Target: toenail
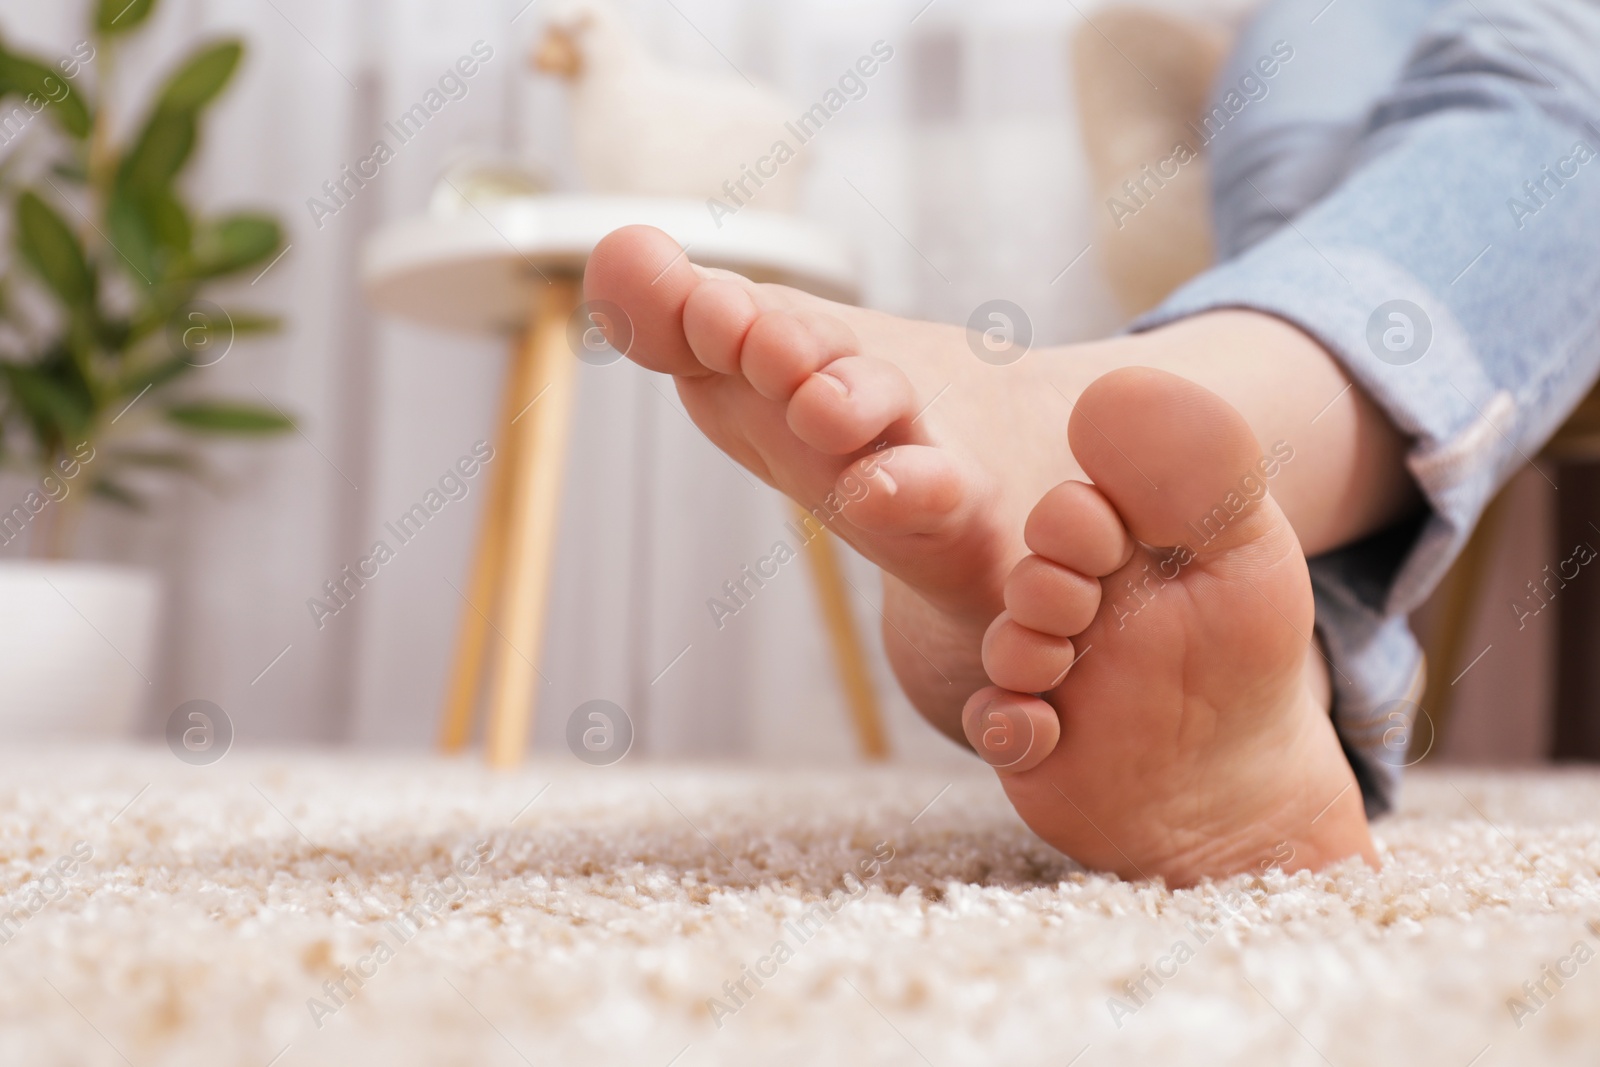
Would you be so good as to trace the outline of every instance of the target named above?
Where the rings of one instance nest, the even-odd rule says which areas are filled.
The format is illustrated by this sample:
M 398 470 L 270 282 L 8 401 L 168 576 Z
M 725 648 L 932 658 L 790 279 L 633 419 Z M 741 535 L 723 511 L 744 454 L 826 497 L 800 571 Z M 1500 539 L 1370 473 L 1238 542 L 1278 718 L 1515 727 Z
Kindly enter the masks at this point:
M 1034 733 L 1030 719 L 1016 708 L 991 703 L 979 713 L 978 720 L 980 731 L 976 748 L 980 756 L 993 766 L 1002 767 L 1017 763 L 1026 757 L 1034 739 Z
M 817 376 L 833 387 L 841 396 L 847 396 L 851 393 L 848 384 L 841 378 L 836 375 L 825 372 L 817 372 Z

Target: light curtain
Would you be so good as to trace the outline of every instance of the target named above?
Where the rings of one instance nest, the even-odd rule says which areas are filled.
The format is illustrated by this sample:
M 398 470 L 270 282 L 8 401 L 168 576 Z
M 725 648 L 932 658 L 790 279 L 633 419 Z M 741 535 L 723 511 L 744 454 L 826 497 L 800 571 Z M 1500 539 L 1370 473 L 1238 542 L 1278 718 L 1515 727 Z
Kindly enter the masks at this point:
M 564 90 L 529 73 L 524 60 L 542 19 L 541 3 L 503 0 L 167 0 L 150 28 L 117 62 L 130 101 L 142 98 L 162 68 L 200 37 L 236 32 L 250 43 L 244 71 L 210 118 L 192 190 L 205 204 L 272 206 L 288 222 L 290 252 L 258 281 L 236 283 L 219 301 L 284 313 L 290 326 L 280 337 L 243 344 L 201 378 L 207 388 L 276 402 L 300 419 L 301 432 L 267 444 L 224 444 L 213 451 L 224 487 L 171 489 L 152 517 L 94 514 L 83 554 L 156 566 L 165 576 L 169 604 L 148 715 L 151 732 L 180 701 L 204 697 L 231 713 L 241 745 L 316 742 L 423 746 L 433 739 L 486 477 L 479 477 L 336 614 L 316 620 L 307 605 L 479 441 L 491 438 L 505 341 L 432 332 L 365 311 L 355 274 L 363 239 L 384 222 L 422 211 L 441 168 L 465 156 L 526 160 L 572 186 Z M 801 110 L 880 39 L 896 50 L 867 90 L 806 146 L 805 214 L 847 238 L 860 262 L 864 303 L 898 313 L 963 323 L 979 302 L 1003 296 L 1029 311 L 1038 344 L 1104 335 L 1118 324 L 1091 242 L 1094 205 L 1078 147 L 1067 65 L 1067 37 L 1097 5 L 1048 2 L 635 0 L 624 5 L 659 55 L 710 71 L 738 70 L 778 86 Z M 658 756 L 851 760 L 855 749 L 803 557 L 718 630 L 706 603 L 741 567 L 768 553 L 789 518 L 781 499 L 718 454 L 687 420 L 668 382 L 624 363 L 582 367 L 535 746 L 558 750 L 568 713 L 588 698 L 612 699 L 635 718 L 638 751 Z M 322 185 L 370 153 L 374 139 L 480 40 L 494 53 L 450 104 L 334 213 Z M 956 758 L 900 699 L 882 657 L 873 569 L 854 558 L 848 570 L 899 756 L 915 760 Z M 77 40 L 78 5 L 9 5 L 0 20 L 11 39 L 47 53 Z

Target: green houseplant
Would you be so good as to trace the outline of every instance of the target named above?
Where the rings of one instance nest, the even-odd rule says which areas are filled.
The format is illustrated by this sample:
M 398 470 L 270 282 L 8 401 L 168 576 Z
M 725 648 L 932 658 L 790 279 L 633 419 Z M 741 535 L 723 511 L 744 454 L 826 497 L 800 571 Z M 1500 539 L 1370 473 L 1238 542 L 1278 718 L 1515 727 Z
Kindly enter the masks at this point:
M 148 101 L 129 101 L 114 77 L 118 46 L 149 20 L 156 0 L 87 0 L 89 31 L 69 52 L 56 58 L 23 54 L 0 35 L 0 466 L 25 477 L 9 480 L 0 501 L 0 546 L 26 535 L 34 560 L 0 564 L 0 737 L 102 737 L 129 731 L 147 694 L 160 599 L 155 574 L 135 568 L 68 562 L 75 521 L 92 498 L 141 509 L 153 478 L 201 471 L 196 440 L 207 435 L 268 435 L 291 429 L 291 419 L 275 407 L 206 396 L 203 369 L 226 355 L 235 338 L 276 329 L 275 317 L 238 308 L 225 309 L 202 296 L 217 283 L 253 276 L 279 256 L 284 240 L 276 218 L 259 212 L 201 213 L 186 197 L 181 180 L 195 153 L 203 115 L 231 80 L 244 54 L 241 41 L 207 40 L 170 69 Z
M 0 463 L 28 471 L 50 490 L 25 503 L 35 554 L 53 558 L 68 553 L 73 518 L 90 496 L 135 508 L 144 502 L 126 478 L 134 468 L 193 473 L 199 462 L 184 440 L 199 435 L 263 435 L 292 428 L 289 418 L 274 407 L 196 397 L 188 381 L 227 352 L 236 337 L 277 329 L 273 316 L 220 307 L 200 295 L 215 283 L 256 271 L 278 254 L 284 238 L 276 217 L 253 211 L 204 216 L 186 201 L 180 182 L 198 141 L 203 113 L 229 83 L 243 57 L 244 45 L 234 38 L 206 41 L 177 64 L 142 108 L 116 97 L 116 107 L 138 116 L 125 143 L 113 143 L 109 112 L 117 44 L 149 19 L 156 0 L 95 0 L 86 38 L 57 60 L 14 52 L 0 37 L 0 152 L 0 216 L 9 219 L 10 256 L 0 267 Z M 0 515 L 0 541 L 13 538 L 22 518 L 12 509 Z M 87 491 L 59 493 L 69 477 Z

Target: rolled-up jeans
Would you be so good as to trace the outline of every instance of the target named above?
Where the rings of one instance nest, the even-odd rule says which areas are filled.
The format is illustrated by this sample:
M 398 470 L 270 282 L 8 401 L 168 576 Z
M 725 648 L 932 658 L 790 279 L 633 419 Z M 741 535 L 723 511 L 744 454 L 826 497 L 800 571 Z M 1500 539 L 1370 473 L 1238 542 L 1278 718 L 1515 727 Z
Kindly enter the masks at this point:
M 1270 0 L 1245 27 L 1214 92 L 1212 111 L 1194 128 L 1210 156 L 1218 262 L 1133 325 L 1138 331 L 1218 308 L 1252 309 L 1287 320 L 1318 341 L 1410 441 L 1405 463 L 1428 504 L 1426 514 L 1310 561 L 1319 636 L 1332 667 L 1332 718 L 1373 816 L 1394 805 L 1420 699 L 1423 656 L 1406 618 L 1435 588 L 1503 483 L 1546 442 L 1600 375 L 1600 1 L 1575 0 Z

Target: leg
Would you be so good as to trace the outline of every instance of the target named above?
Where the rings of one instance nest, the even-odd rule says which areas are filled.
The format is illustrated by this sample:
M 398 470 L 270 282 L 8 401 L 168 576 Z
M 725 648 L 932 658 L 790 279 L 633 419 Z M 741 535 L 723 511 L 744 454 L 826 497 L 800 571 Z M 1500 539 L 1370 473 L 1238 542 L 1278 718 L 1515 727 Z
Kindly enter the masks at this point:
M 889 748 L 877 695 L 870 677 L 849 600 L 837 549 L 824 529 L 807 547 L 816 590 L 839 676 L 849 707 L 860 753 L 868 760 L 881 761 L 888 758 Z M 797 519 L 802 525 L 812 518 L 809 512 L 796 508 Z
M 665 235 L 635 227 L 609 236 L 591 257 L 585 287 L 627 309 L 635 327 L 632 359 L 674 375 L 690 415 L 729 455 L 807 506 L 848 478 L 873 487 L 838 523 L 838 532 L 886 570 L 889 651 L 908 694 L 934 725 L 959 738 L 966 695 L 986 685 L 984 645 L 989 623 L 1008 607 L 1006 577 L 1029 552 L 1022 535 L 1026 515 L 1054 484 L 1111 469 L 1111 458 L 1074 455 L 1093 435 L 1059 432 L 1080 396 L 1090 430 L 1181 483 L 1218 489 L 1231 478 L 1254 500 L 1237 470 L 1245 433 L 1294 457 L 1279 464 L 1248 543 L 1219 546 L 1218 567 L 1193 571 L 1171 590 L 1212 590 L 1214 609 L 1155 612 L 1171 628 L 1149 636 L 1193 653 L 1165 660 L 1161 676 L 1074 669 L 1051 705 L 1140 709 L 1155 686 L 1203 694 L 1206 663 L 1225 662 L 1274 618 L 1302 642 L 1300 686 L 1287 682 L 1280 647 L 1258 671 L 1243 663 L 1233 682 L 1291 745 L 1280 753 L 1247 730 L 1216 750 L 1300 762 L 1304 780 L 1324 785 L 1351 774 L 1379 808 L 1393 783 L 1369 762 L 1329 765 L 1329 748 L 1296 708 L 1325 701 L 1326 678 L 1305 669 L 1309 600 L 1295 598 L 1295 569 L 1266 552 L 1318 553 L 1332 613 L 1373 624 L 1322 629 L 1337 662 L 1360 665 L 1364 692 L 1407 692 L 1392 676 L 1390 616 L 1422 596 L 1523 443 L 1537 448 L 1600 361 L 1591 303 L 1572 294 L 1600 291 L 1600 260 L 1589 253 L 1600 230 L 1600 183 L 1567 179 L 1537 200 L 1552 225 L 1506 232 L 1503 197 L 1552 158 L 1573 175 L 1593 156 L 1572 146 L 1593 98 L 1586 47 L 1600 38 L 1600 16 L 1538 3 L 1495 10 L 1522 42 L 1512 46 L 1476 18 L 1473 0 L 1438 11 L 1394 90 L 1377 103 L 1347 178 L 1285 228 L 1179 291 L 1133 337 L 1029 355 L 1003 368 L 975 360 L 960 329 L 910 323 L 695 269 Z M 1275 784 L 1243 775 L 1239 795 L 1192 794 L 1224 819 L 1161 818 L 1191 849 L 1150 846 L 1150 872 L 1182 879 L 1239 869 L 1281 797 Z M 1135 537 L 1159 539 L 1216 512 L 1202 499 L 1139 500 L 1139 481 L 1125 477 L 1114 509 Z M 1349 779 L 1329 803 L 1339 833 L 1304 842 L 1312 864 L 1368 851 Z M 1202 390 L 1159 389 L 1103 392 L 1121 401 L 1089 404 L 1088 385 L 1114 368 L 1170 368 Z M 1431 347 L 1386 347 L 1384 306 L 1394 298 L 1427 303 Z M 1369 746 L 1393 725 L 1382 717 L 1339 720 L 1344 748 Z M 1204 719 L 1165 755 L 1192 769 L 1220 768 L 1184 748 L 1210 744 Z M 1539 56 L 1551 88 L 1533 82 L 1523 51 L 1554 39 L 1569 51 Z M 1209 407 L 1228 448 L 1199 449 L 1207 431 L 1184 416 Z M 1077 752 L 1063 730 L 1058 760 L 1093 761 L 1102 731 Z M 1234 587 L 1271 569 L 1271 594 L 1242 600 Z M 1056 639 L 1037 643 L 1055 667 L 1075 652 Z M 1148 456 L 1122 422 L 1168 444 Z M 1418 486 L 1433 509 L 1425 524 L 1411 520 Z M 1139 763 L 1140 747 L 1107 750 Z M 1247 514 L 1223 497 L 1224 516 Z
M 1587 584 L 1561 596 L 1558 605 L 1557 678 L 1554 727 L 1550 744 L 1550 756 L 1558 761 L 1600 762 L 1600 716 L 1595 715 L 1600 703 L 1600 668 L 1593 654 L 1600 628 L 1600 608 L 1592 578 Z M 1599 542 L 1591 524 L 1600 522 L 1600 508 L 1594 505 L 1600 490 L 1600 468 L 1592 457 L 1574 457 L 1558 463 L 1556 470 L 1562 489 L 1557 506 L 1557 564 L 1550 569 L 1559 573 L 1586 557 L 1577 546 L 1589 547 Z
M 1081 395 L 1068 430 L 1073 448 L 1093 483 L 1067 482 L 1048 493 L 1028 517 L 1025 537 L 1034 554 L 1019 563 L 1005 585 L 1006 611 L 989 627 L 983 663 L 996 685 L 973 694 L 963 718 L 973 745 L 997 770 L 1018 812 L 1043 838 L 1090 867 L 1182 885 L 1243 871 L 1316 869 L 1352 855 L 1376 863 L 1356 782 L 1306 663 L 1313 599 L 1306 565 L 1288 521 L 1267 490 L 1300 459 L 1288 442 L 1259 445 L 1246 422 L 1219 397 L 1174 374 L 1130 367 L 1101 377 Z M 1023 755 L 1007 735 L 1040 739 Z
M 1207 112 L 1195 129 L 1211 158 L 1213 217 L 1217 232 L 1218 259 L 1230 260 L 1278 230 L 1337 186 L 1346 174 L 1374 107 L 1392 90 L 1425 23 L 1443 0 L 1390 0 L 1382 4 L 1328 5 L 1326 0 L 1273 0 L 1259 9 L 1244 27 L 1218 77 Z
M 1591 254 L 1600 230 L 1600 182 L 1589 181 L 1600 138 L 1591 118 L 1600 108 L 1592 57 L 1600 42 L 1600 14 L 1593 6 L 1451 0 L 1392 9 L 1408 18 L 1423 15 L 1390 87 L 1369 102 L 1350 101 L 1327 116 L 1326 128 L 1350 131 L 1331 182 L 1294 173 L 1293 122 L 1315 125 L 1320 91 L 1338 100 L 1340 80 L 1361 75 L 1360 66 L 1320 73 L 1317 63 L 1285 66 L 1270 97 L 1245 109 L 1217 138 L 1219 242 L 1243 253 L 1180 290 L 1142 324 L 1157 327 L 1223 308 L 1247 308 L 1277 316 L 1315 338 L 1389 423 L 1411 440 L 1403 460 L 1428 507 L 1424 514 L 1351 549 L 1326 553 L 1312 563 L 1320 633 L 1343 674 L 1335 688 L 1334 715 L 1376 810 L 1390 804 L 1405 751 L 1385 747 L 1398 734 L 1393 714 L 1412 686 L 1420 655 L 1403 619 L 1436 585 L 1505 478 L 1538 449 L 1591 384 L 1600 365 L 1600 337 L 1592 304 L 1574 297 L 1600 287 L 1600 262 Z M 1365 15 L 1370 36 L 1365 49 L 1389 62 L 1397 52 L 1374 8 L 1337 5 L 1326 18 Z M 1267 22 L 1297 6 L 1281 2 L 1264 11 Z M 1298 68 L 1316 75 L 1308 87 L 1294 81 Z M 1320 421 L 1335 416 L 1348 400 L 1339 398 Z
M 566 340 L 567 321 L 578 302 L 576 282 L 558 278 L 537 291 L 531 327 L 517 357 L 530 365 L 518 379 L 527 383 L 512 424 L 513 455 L 506 457 L 514 471 L 510 497 L 504 589 L 500 597 L 499 628 L 507 647 L 499 651 L 491 693 L 487 756 L 494 767 L 511 767 L 520 761 L 525 750 L 535 703 L 536 658 L 540 655 L 558 518 L 576 362 Z
M 1425 650 L 1428 673 L 1423 704 L 1433 721 L 1433 728 L 1442 738 L 1449 731 L 1454 712 L 1455 689 L 1452 684 L 1466 663 L 1466 644 L 1482 594 L 1485 590 L 1506 510 L 1505 494 L 1501 493 L 1485 507 L 1471 537 L 1465 543 L 1448 574 L 1442 579 L 1438 588 L 1436 621 Z
M 1593 711 L 1600 703 L 1600 670 L 1595 666 L 1591 652 L 1600 624 L 1600 606 L 1590 585 L 1577 595 L 1562 597 L 1558 617 L 1557 685 L 1555 719 L 1550 748 L 1551 757 L 1558 760 L 1600 761 L 1600 719 Z M 1565 422 L 1545 452 L 1557 461 L 1556 479 L 1564 489 L 1558 505 L 1556 564 L 1551 568 L 1559 573 L 1577 564 L 1585 569 L 1597 542 L 1590 522 L 1600 523 L 1600 516 L 1593 504 L 1600 492 L 1600 389 L 1592 391 Z
M 524 395 L 529 395 L 527 376 L 533 365 L 514 349 L 509 361 L 495 436 L 495 449 L 498 459 L 483 508 L 479 536 L 465 597 L 439 738 L 440 750 L 451 754 L 463 748 L 469 739 L 483 663 L 489 648 L 489 615 L 497 610 L 496 592 L 504 570 L 511 487 L 516 476 L 511 440 L 515 431 L 512 421 Z

